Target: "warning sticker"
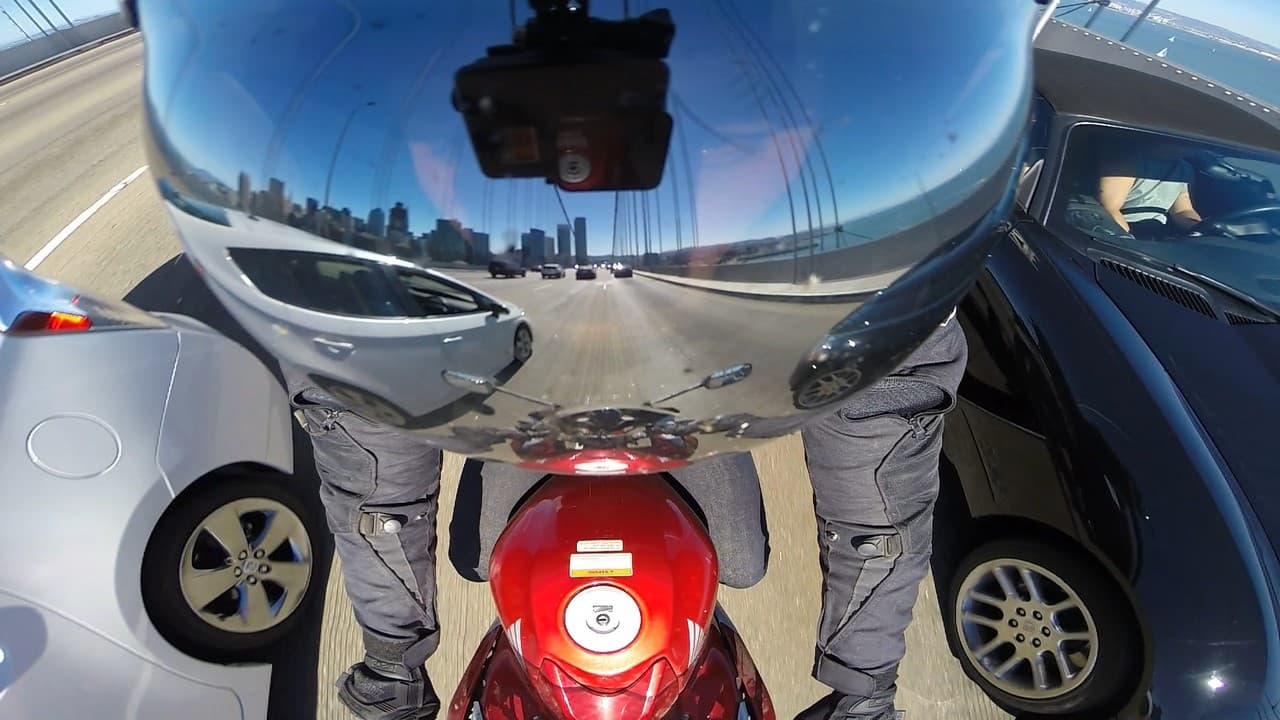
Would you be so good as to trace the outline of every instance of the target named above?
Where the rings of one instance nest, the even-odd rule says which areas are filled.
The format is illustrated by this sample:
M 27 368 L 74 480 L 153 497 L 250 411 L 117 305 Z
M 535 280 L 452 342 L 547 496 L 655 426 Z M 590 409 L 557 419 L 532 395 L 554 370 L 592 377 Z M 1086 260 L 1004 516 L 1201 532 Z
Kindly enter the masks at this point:
M 627 577 L 633 574 L 632 554 L 628 552 L 571 554 L 569 573 L 571 577 Z
M 577 542 L 576 547 L 577 552 L 581 553 L 598 552 L 621 552 L 623 549 L 623 542 L 619 539 L 607 539 L 605 540 L 581 540 Z

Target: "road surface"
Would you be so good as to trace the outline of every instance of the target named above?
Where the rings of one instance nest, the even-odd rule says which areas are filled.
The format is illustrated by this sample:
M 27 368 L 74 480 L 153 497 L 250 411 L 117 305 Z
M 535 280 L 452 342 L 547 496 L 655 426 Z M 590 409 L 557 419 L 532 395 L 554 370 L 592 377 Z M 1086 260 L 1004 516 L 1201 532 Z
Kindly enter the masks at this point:
M 134 36 L 81 55 L 0 88 L 0 252 L 23 264 L 40 253 L 39 273 L 103 296 L 122 298 L 149 309 L 166 309 L 198 316 L 248 344 L 179 257 L 181 250 L 159 203 L 152 176 L 146 170 L 103 204 L 104 194 L 147 164 L 141 140 L 140 92 L 142 43 Z M 781 717 L 789 717 L 825 692 L 808 676 L 820 590 L 814 520 L 801 449 L 797 438 L 784 438 L 755 452 L 764 485 L 773 552 L 768 577 L 754 589 L 722 591 L 722 602 L 743 632 L 772 692 Z M 360 655 L 357 633 L 336 567 L 328 576 L 322 617 L 315 617 L 306 634 L 281 651 L 273 672 L 272 718 L 349 718 L 333 697 L 332 680 Z M 900 682 L 900 704 L 914 720 L 1004 718 L 963 675 L 943 640 L 933 583 L 923 583 Z M 445 627 L 439 652 L 430 660 L 430 673 L 447 698 L 474 646 L 494 616 L 486 586 L 465 581 L 447 563 L 448 524 L 461 461 L 453 455 L 447 458 L 441 517 L 440 613 Z M 493 280 L 471 274 L 465 278 L 526 306 L 535 295 L 561 293 L 568 303 L 588 303 L 612 291 L 621 302 L 644 294 L 650 302 L 677 292 L 641 278 L 614 280 L 604 273 L 599 281 L 521 279 Z M 572 352 L 574 327 L 550 316 L 541 319 L 537 353 L 562 353 L 568 368 L 583 361 Z M 299 485 L 313 487 L 305 445 L 299 454 Z M 709 296 L 705 302 L 718 313 L 737 300 Z M 82 213 L 97 203 L 99 209 L 85 218 Z M 80 224 L 69 234 L 62 231 L 79 219 Z

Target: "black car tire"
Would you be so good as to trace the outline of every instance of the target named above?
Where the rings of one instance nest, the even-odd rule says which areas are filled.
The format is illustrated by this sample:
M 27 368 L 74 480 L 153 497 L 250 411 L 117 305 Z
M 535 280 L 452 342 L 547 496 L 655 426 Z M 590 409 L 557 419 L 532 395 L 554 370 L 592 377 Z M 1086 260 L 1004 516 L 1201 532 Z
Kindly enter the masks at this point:
M 522 365 L 527 362 L 532 357 L 533 351 L 533 344 L 532 331 L 528 325 L 522 323 L 516 329 L 514 334 L 513 349 L 513 355 L 516 362 Z M 522 350 L 522 348 L 527 348 L 527 350 Z
M 858 368 L 828 364 L 824 364 L 814 367 L 810 367 L 800 377 L 793 381 L 793 403 L 798 410 L 811 410 L 830 406 L 847 398 L 860 386 L 861 374 Z
M 323 590 L 315 584 L 315 549 L 319 528 L 303 503 L 279 481 L 282 477 L 264 473 L 233 476 L 211 476 L 178 497 L 166 511 L 153 531 L 142 561 L 141 582 L 144 605 L 152 622 L 169 642 L 188 655 L 213 662 L 236 662 L 268 659 L 266 651 L 294 631 Z M 180 578 L 188 542 L 212 514 L 238 503 L 243 507 L 246 502 L 263 506 L 274 505 L 291 513 L 301 527 L 297 534 L 305 538 L 306 573 L 296 601 L 284 617 L 274 619 L 269 627 L 255 632 L 235 632 L 219 628 L 201 618 L 184 596 Z M 262 557 L 263 563 L 282 562 L 282 554 L 297 550 L 291 540 Z M 269 569 L 260 582 L 269 599 L 281 592 L 285 586 L 271 581 Z M 255 517 L 250 503 L 245 517 Z M 233 568 L 238 562 L 233 558 L 229 561 Z
M 1002 709 L 1016 716 L 1100 716 L 1119 707 L 1133 691 L 1142 646 L 1130 602 L 1104 571 L 1082 553 L 1068 550 L 1040 539 L 1007 538 L 990 541 L 976 548 L 958 563 L 944 607 L 944 626 L 948 641 L 966 674 Z M 1031 698 L 1010 693 L 994 684 L 965 649 L 983 640 L 967 637 L 961 626 L 961 596 L 972 575 L 993 563 L 1003 562 L 1030 564 L 1051 572 L 1073 592 L 1087 610 L 1097 641 L 1091 648 L 1096 654 L 1088 674 L 1078 685 L 1055 697 Z M 1040 633 L 1025 630 L 1027 621 L 1036 622 L 1032 617 L 1001 613 L 1000 625 L 1022 620 L 1024 632 L 1034 636 Z M 995 650 L 985 656 L 997 662 L 1002 658 Z M 1055 619 L 1049 632 L 1057 632 L 1060 627 Z M 1083 621 L 1085 614 L 1073 613 L 1076 619 Z M 1020 582 L 1019 590 L 1025 590 L 1025 582 Z M 1048 626 L 1039 623 L 1041 633 Z

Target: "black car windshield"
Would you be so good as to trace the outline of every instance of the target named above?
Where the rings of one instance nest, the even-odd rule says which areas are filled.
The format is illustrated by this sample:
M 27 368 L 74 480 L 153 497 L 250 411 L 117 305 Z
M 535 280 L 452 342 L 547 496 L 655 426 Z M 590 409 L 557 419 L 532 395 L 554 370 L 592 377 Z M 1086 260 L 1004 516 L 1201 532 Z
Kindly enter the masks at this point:
M 1280 181 L 1280 156 L 1142 130 L 1084 124 L 1071 129 L 1048 225 L 1067 241 L 1107 243 L 1143 254 L 1158 262 L 1207 279 L 1245 295 L 1273 309 L 1280 310 L 1280 201 L 1275 190 Z

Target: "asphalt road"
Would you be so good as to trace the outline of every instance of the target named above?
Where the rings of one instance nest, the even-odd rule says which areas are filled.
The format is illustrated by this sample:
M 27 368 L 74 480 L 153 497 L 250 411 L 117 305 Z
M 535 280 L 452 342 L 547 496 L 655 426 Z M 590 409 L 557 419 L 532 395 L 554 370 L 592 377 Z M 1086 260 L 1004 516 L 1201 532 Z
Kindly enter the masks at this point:
M 24 263 L 112 187 L 146 164 L 140 134 L 141 41 L 136 37 L 118 41 L 0 87 L 0 253 Z M 768 577 L 754 589 L 721 591 L 723 603 L 743 633 L 772 692 L 781 717 L 790 716 L 825 692 L 808 676 L 820 588 L 811 500 L 798 438 L 786 438 L 755 452 L 763 481 L 773 550 Z M 39 273 L 103 296 L 122 298 L 149 309 L 185 312 L 205 320 L 252 347 L 202 286 L 180 256 L 181 250 L 161 208 L 150 173 L 143 173 L 80 225 L 36 268 Z M 359 656 L 358 634 L 336 568 L 327 576 L 326 601 L 305 634 L 281 649 L 274 668 L 271 718 L 348 718 L 331 694 L 332 679 Z M 981 719 L 1004 717 L 962 674 L 943 639 L 933 583 L 923 583 L 900 682 L 900 705 L 913 718 Z M 444 560 L 439 573 L 441 617 L 445 628 L 439 652 L 430 660 L 430 670 L 442 694 L 449 694 L 477 642 L 494 617 L 487 586 L 464 581 Z M 521 305 L 548 293 L 563 293 L 563 302 L 591 304 L 611 292 L 618 302 L 656 302 L 674 292 L 642 279 L 589 281 L 522 279 L 496 281 L 470 275 L 465 278 Z M 576 328 L 553 314 L 539 320 L 538 354 L 565 352 L 566 363 L 573 360 Z M 442 542 L 438 557 L 447 559 L 447 528 L 462 461 L 452 455 L 447 459 L 441 513 Z M 309 489 L 314 486 L 304 440 L 300 440 L 298 484 Z M 649 376 L 684 372 L 677 354 L 644 372 Z M 705 311 L 720 314 L 733 299 L 707 296 Z

